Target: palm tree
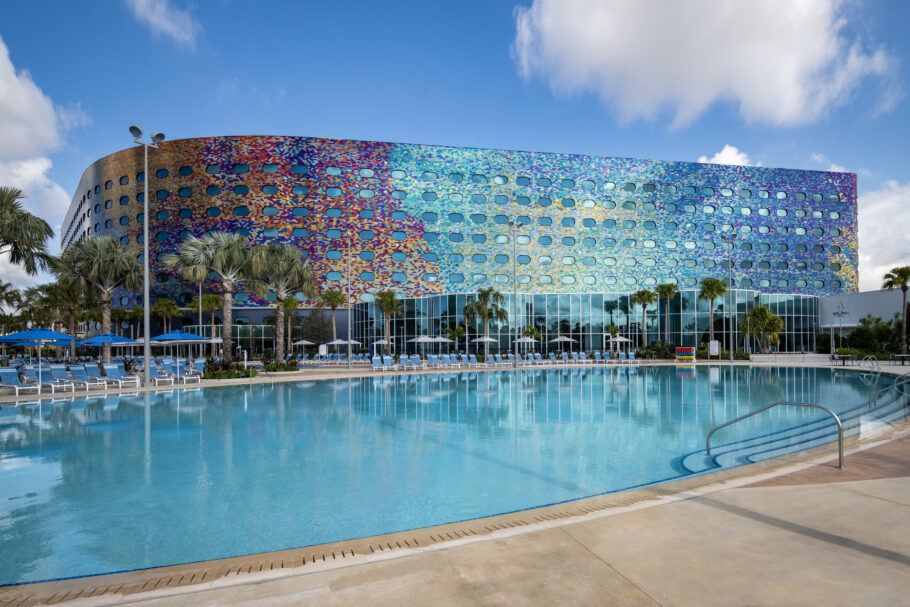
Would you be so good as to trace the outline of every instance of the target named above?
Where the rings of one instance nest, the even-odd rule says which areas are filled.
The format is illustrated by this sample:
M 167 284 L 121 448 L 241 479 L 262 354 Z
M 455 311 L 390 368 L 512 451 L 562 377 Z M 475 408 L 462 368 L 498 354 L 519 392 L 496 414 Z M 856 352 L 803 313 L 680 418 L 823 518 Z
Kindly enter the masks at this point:
M 101 301 L 101 314 L 102 332 L 110 334 L 111 324 L 111 305 L 113 294 L 119 288 L 137 290 L 141 285 L 142 269 L 133 251 L 119 242 L 105 236 L 82 240 L 68 247 L 55 264 L 55 271 L 62 282 L 84 287 L 90 286 L 97 290 Z M 110 363 L 110 344 L 104 344 L 102 353 L 104 363 Z
M 642 323 L 641 330 L 642 348 L 647 348 L 647 339 L 646 316 L 647 307 L 655 302 L 657 298 L 657 294 L 649 290 L 638 290 L 631 298 L 631 302 L 636 305 L 641 305 L 642 309 Z
M 460 338 L 466 337 L 465 331 L 463 327 L 459 325 L 454 326 L 446 328 L 443 332 L 445 337 L 454 341 L 454 346 L 456 353 L 458 350 L 458 345 Z
M 758 344 L 759 348 L 762 353 L 768 353 L 770 350 L 770 344 L 778 342 L 780 333 L 784 330 L 784 324 L 782 319 L 774 314 L 765 306 L 760 305 L 751 309 L 744 316 L 740 324 L 744 332 L 748 334 L 754 338 Z
M 17 309 L 21 301 L 21 293 L 9 283 L 0 280 L 0 311 L 6 318 L 12 310 Z M 0 334 L 6 334 L 6 326 L 0 323 Z
M 191 236 L 180 244 L 176 255 L 170 254 L 163 257 L 164 266 L 177 270 L 184 279 L 197 284 L 205 279 L 213 271 L 221 282 L 223 323 L 222 334 L 224 359 L 226 363 L 233 359 L 232 336 L 232 303 L 234 291 L 240 281 L 255 277 L 264 257 L 262 247 L 251 248 L 246 238 L 236 234 L 223 232 L 210 232 L 201 237 Z
M 210 337 L 214 338 L 215 324 L 215 312 L 221 309 L 222 298 L 216 294 L 203 294 L 201 305 L 202 312 L 210 315 L 210 327 L 211 325 Z M 193 310 L 200 310 L 200 302 L 198 297 L 195 297 L 188 307 Z M 210 358 L 215 358 L 216 352 L 216 345 L 213 341 L 210 345 Z
M 162 321 L 162 329 L 165 333 L 170 331 L 170 322 L 172 318 L 180 314 L 179 308 L 175 302 L 166 297 L 158 297 L 150 308 L 150 312 L 160 317 Z
M 10 263 L 22 266 L 28 274 L 34 275 L 41 269 L 49 269 L 52 259 L 46 250 L 46 241 L 55 234 L 47 222 L 25 211 L 19 201 L 25 197 L 20 189 L 0 185 L 0 255 L 8 254 Z
M 382 313 L 384 318 L 385 340 L 386 342 L 385 347 L 386 355 L 389 355 L 391 351 L 391 318 L 402 314 L 403 310 L 403 302 L 398 299 L 395 291 L 382 291 L 375 294 L 374 304 L 377 309 Z
M 713 309 L 715 299 L 722 297 L 727 293 L 727 285 L 723 280 L 712 278 L 706 278 L 701 281 L 698 298 L 707 300 L 709 305 L 709 316 L 710 320 L 709 331 L 709 340 L 714 342 L 714 313 Z
M 509 317 L 507 311 L 504 306 L 505 300 L 503 295 L 492 286 L 478 291 L 476 296 L 471 296 L 465 306 L 463 312 L 466 322 L 471 322 L 478 318 L 483 323 L 484 331 L 484 338 L 488 338 L 488 324 L 491 319 L 501 322 L 507 321 Z M 485 358 L 489 356 L 489 342 L 484 341 Z
M 336 323 L 335 313 L 336 309 L 344 304 L 346 300 L 345 295 L 341 290 L 334 289 L 325 291 L 322 295 L 322 300 L 324 304 L 331 309 L 332 315 L 332 329 L 333 341 L 337 340 Z
M 882 289 L 889 290 L 900 288 L 902 292 L 902 322 L 901 349 L 903 354 L 907 354 L 908 349 L 907 338 L 907 293 L 910 286 L 910 266 L 904 266 L 894 268 L 885 275 Z
M 262 263 L 249 282 L 251 288 L 263 297 L 273 292 L 276 300 L 276 359 L 282 362 L 288 350 L 285 346 L 285 314 L 284 301 L 300 290 L 309 298 L 318 297 L 318 288 L 312 273 L 303 261 L 300 249 L 288 245 L 270 244 L 261 249 L 263 257 Z
M 131 319 L 132 315 L 130 311 L 122 308 L 112 308 L 111 313 L 111 317 L 114 329 L 114 334 L 121 335 L 123 322 Z
M 85 289 L 78 283 L 72 283 L 57 279 L 57 282 L 46 286 L 45 293 L 51 305 L 57 310 L 61 317 L 66 320 L 66 333 L 71 336 L 75 336 L 77 316 L 84 310 L 86 304 L 85 297 Z M 72 340 L 69 348 L 70 360 L 75 360 L 76 352 L 75 340 Z M 112 317 L 117 311 L 116 309 L 112 311 Z
M 658 297 L 663 299 L 665 304 L 665 343 L 669 344 L 669 331 L 670 321 L 669 317 L 670 313 L 670 302 L 679 292 L 676 284 L 672 283 L 664 283 L 657 285 L 656 290 Z

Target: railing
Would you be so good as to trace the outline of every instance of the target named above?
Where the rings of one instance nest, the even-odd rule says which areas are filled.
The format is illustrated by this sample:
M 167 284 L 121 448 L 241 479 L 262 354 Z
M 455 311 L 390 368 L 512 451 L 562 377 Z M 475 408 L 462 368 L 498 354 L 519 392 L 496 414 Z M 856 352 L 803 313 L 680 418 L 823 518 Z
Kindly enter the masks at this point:
M 910 383 L 910 371 L 900 376 L 895 382 L 876 391 L 869 399 L 869 408 L 877 406 L 878 399 L 881 394 L 887 391 L 905 384 Z
M 837 425 L 838 431 L 838 469 L 845 469 L 844 462 L 843 437 L 843 426 L 837 414 L 827 407 L 813 403 L 809 403 L 785 401 L 778 401 L 714 427 L 708 434 L 706 440 L 706 451 L 708 456 L 711 456 L 710 445 L 710 441 L 711 437 L 716 431 L 747 418 L 758 414 L 777 406 L 794 406 L 819 409 L 827 413 L 833 418 Z
M 870 355 L 866 355 L 860 362 L 858 366 L 862 367 L 864 363 L 869 362 L 870 370 L 874 370 L 880 372 L 881 370 L 877 358 Z

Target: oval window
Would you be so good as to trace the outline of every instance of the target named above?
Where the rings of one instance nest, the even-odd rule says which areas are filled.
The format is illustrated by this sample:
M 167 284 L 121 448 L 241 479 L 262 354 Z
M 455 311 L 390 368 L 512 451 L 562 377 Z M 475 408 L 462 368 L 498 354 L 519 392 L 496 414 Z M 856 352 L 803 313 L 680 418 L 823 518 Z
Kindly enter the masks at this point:
M 332 187 L 330 187 L 325 190 L 326 194 L 330 197 L 337 198 L 341 196 L 341 190 L 338 188 Z
M 278 187 L 275 185 L 266 185 L 262 187 L 262 193 L 266 195 L 274 195 L 278 193 Z

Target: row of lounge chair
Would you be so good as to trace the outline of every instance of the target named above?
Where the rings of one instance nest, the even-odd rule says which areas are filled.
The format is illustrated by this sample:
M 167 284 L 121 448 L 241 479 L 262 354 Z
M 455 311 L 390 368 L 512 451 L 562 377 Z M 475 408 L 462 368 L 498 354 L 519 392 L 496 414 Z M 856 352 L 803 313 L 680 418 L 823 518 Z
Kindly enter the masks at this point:
M 479 362 L 475 354 L 461 355 L 452 354 L 428 355 L 425 360 L 416 355 L 402 355 L 397 362 L 390 356 L 373 356 L 371 362 L 371 367 L 373 371 L 420 369 L 512 367 L 516 365 L 525 367 L 534 365 L 561 364 L 639 364 L 640 362 L 633 353 L 620 352 L 617 358 L 612 358 L 610 353 L 594 351 L 592 359 L 583 352 L 562 353 L 560 358 L 551 352 L 545 360 L 540 353 L 528 354 L 524 357 L 520 355 L 507 354 L 505 359 L 499 354 L 493 355 L 487 362 Z
M 36 370 L 28 365 L 23 365 L 18 368 L 8 367 L 0 367 L 0 387 L 12 388 L 17 396 L 21 393 L 37 393 L 41 390 L 49 390 L 52 394 L 58 392 L 75 392 L 77 388 L 89 392 L 92 388 L 105 390 L 110 387 L 121 389 L 128 387 L 140 388 L 141 382 L 140 376 L 126 373 L 123 363 L 76 365 L 51 364 L 41 368 L 40 384 Z M 164 363 L 161 367 L 151 360 L 150 369 L 150 378 L 155 385 L 180 383 L 199 382 L 202 374 L 181 372 L 178 362 Z

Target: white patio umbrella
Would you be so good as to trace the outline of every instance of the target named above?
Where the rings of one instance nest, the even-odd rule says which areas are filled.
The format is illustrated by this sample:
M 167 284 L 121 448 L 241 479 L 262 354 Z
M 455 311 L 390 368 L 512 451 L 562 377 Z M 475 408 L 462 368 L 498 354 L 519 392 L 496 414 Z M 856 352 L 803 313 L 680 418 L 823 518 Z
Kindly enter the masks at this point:
M 472 343 L 496 343 L 498 340 L 488 337 L 480 337 L 471 340 Z
M 300 340 L 293 342 L 292 345 L 296 346 L 300 346 L 315 345 L 314 342 L 309 341 L 305 339 L 300 339 Z
M 441 344 L 449 344 L 454 343 L 454 341 L 445 337 L 441 336 L 436 336 L 438 337 L 432 338 L 434 343 Z M 447 351 L 448 353 L 448 349 L 447 347 Z
M 577 340 L 569 337 L 563 336 L 559 336 L 549 341 L 549 343 L 577 343 Z
M 538 340 L 532 337 L 529 337 L 525 336 L 527 337 L 522 337 L 517 340 L 517 343 L 522 344 L 538 343 Z
M 613 343 L 627 343 L 632 341 L 631 339 L 623 337 L 624 336 L 617 336 L 609 339 L 608 342 Z
M 408 343 L 423 344 L 434 343 L 434 338 L 424 335 L 422 335 L 415 338 L 408 340 Z

